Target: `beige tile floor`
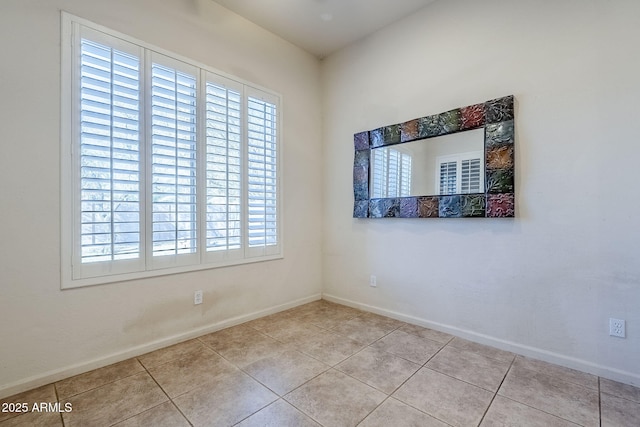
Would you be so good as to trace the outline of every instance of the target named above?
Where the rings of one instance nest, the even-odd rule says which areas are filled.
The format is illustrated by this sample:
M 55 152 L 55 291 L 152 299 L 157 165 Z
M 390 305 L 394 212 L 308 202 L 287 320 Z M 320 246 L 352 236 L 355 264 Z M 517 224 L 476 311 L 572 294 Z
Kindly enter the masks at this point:
M 64 413 L 0 413 L 0 427 L 21 426 L 251 426 L 303 427 L 308 426 L 417 426 L 421 427 L 470 426 L 574 426 L 640 427 L 640 389 L 569 369 L 527 358 L 399 321 L 324 301 L 318 301 L 230 328 L 7 398 L 0 402 L 49 402 L 70 403 L 73 411 Z

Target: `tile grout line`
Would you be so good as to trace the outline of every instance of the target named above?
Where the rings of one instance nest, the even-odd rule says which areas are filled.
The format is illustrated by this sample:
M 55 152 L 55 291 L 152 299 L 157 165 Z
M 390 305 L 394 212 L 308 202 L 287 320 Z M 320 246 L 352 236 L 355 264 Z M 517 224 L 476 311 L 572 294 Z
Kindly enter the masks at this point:
M 436 352 L 425 362 L 421 365 L 417 363 L 409 361 L 409 362 L 414 363 L 420 367 L 399 385 L 388 395 L 389 397 L 394 393 L 400 388 L 414 376 L 423 368 L 425 368 L 427 363 L 432 359 L 445 348 L 448 343 L 446 344 L 445 344 Z M 385 353 L 393 354 L 385 351 Z M 355 378 L 353 379 L 355 379 L 361 382 L 363 382 Z M 349 358 L 354 356 L 355 354 L 349 357 Z M 405 361 L 407 359 L 401 358 Z M 362 351 L 363 349 L 358 352 L 358 353 Z M 394 356 L 399 357 L 401 356 L 398 356 L 394 355 Z M 364 384 L 368 385 L 369 384 L 363 383 Z M 349 359 L 345 359 L 345 361 L 347 360 Z M 374 343 L 377 342 L 376 340 Z M 365 347 L 366 348 L 370 346 Z
M 347 357 L 332 365 L 318 358 L 318 357 L 304 351 L 304 350 L 295 347 L 294 351 L 297 351 L 304 355 L 309 357 L 321 363 L 323 363 L 331 368 L 333 368 L 349 358 L 351 355 Z
M 261 411 L 271 406 L 280 400 L 283 400 L 283 398 L 273 391 L 274 390 L 268 389 L 278 396 L 278 399 L 277 399 L 263 407 L 259 409 L 245 417 L 234 423 L 232 426 L 236 426 L 240 424 L 249 418 Z
M 439 421 L 444 424 L 448 426 L 455 427 L 437 417 L 413 406 L 408 403 L 396 398 L 391 395 L 394 393 L 387 395 L 387 397 L 378 405 L 356 424 L 356 427 L 360 425 L 365 419 L 380 407 L 387 401 L 390 399 L 393 399 L 413 409 L 434 419 Z M 412 377 L 415 373 L 411 375 Z M 398 390 L 396 389 L 394 392 Z
M 279 400 L 282 400 L 296 409 L 306 416 L 320 424 L 317 420 L 315 420 L 312 416 L 285 399 L 286 395 L 301 387 L 321 375 L 334 368 L 331 365 L 325 364 L 329 368 L 316 375 L 283 395 L 278 394 L 275 390 L 273 390 L 246 371 L 240 366 L 226 358 L 212 347 L 204 342 L 199 341 L 205 346 L 214 352 L 241 372 L 248 376 L 252 379 L 257 382 L 276 395 L 278 399 L 261 408 L 239 421 L 235 425 L 240 423 L 271 405 Z M 264 335 L 279 342 L 280 344 L 287 345 L 270 336 L 252 327 L 251 328 Z M 251 363 L 253 363 L 272 356 L 266 356 Z M 293 349 L 294 352 L 299 350 Z M 299 352 L 304 355 L 304 352 Z
M 623 400 L 627 402 L 629 402 L 633 404 L 640 405 L 640 401 L 634 400 L 627 397 L 622 396 L 622 395 L 604 391 L 601 391 L 602 394 L 606 394 L 608 396 Z M 631 386 L 633 387 L 640 388 L 640 387 L 635 386 Z
M 575 421 L 570 420 L 561 416 L 547 411 L 538 407 L 532 406 L 531 404 L 517 400 L 515 398 L 503 395 L 500 395 L 500 397 L 519 404 L 531 409 L 538 411 L 550 416 L 570 423 L 579 426 L 579 424 Z M 502 382 L 500 386 L 496 392 L 496 396 L 497 396 L 502 385 Z M 582 387 L 588 390 L 594 390 L 584 387 Z M 517 355 L 512 364 L 512 366 L 515 362 Z M 511 370 L 511 366 L 507 373 Z M 533 370 L 527 369 L 531 372 Z M 534 372 L 539 373 L 538 370 Z M 570 383 L 575 385 L 575 383 Z M 506 381 L 506 374 L 505 379 Z
M 400 329 L 403 325 L 398 326 L 381 337 L 375 340 L 369 344 L 365 344 L 362 348 L 346 358 L 336 364 L 332 366 L 327 370 L 297 387 L 293 391 L 292 389 L 288 394 L 300 387 L 316 378 L 316 377 L 325 373 L 332 369 L 345 375 L 355 380 L 364 385 L 372 388 L 386 395 L 386 397 L 360 420 L 356 425 L 362 424 L 362 422 L 385 402 L 390 398 L 392 394 L 419 371 L 424 365 L 420 365 L 420 367 L 404 381 L 390 393 L 386 393 L 386 392 L 366 383 L 359 379 L 354 377 L 348 373 L 342 371 L 336 368 L 337 366 L 347 361 L 361 352 L 370 347 L 377 342 L 383 339 L 392 333 Z M 339 333 L 334 331 L 328 330 L 328 331 L 336 334 L 342 337 L 353 340 L 353 338 Z M 382 350 L 384 352 L 402 359 L 408 360 L 389 352 Z M 299 408 L 296 407 L 299 410 L 304 414 L 308 416 L 313 419 L 309 414 L 307 414 Z M 437 354 L 447 344 L 445 344 L 435 353 Z M 285 399 L 285 401 L 291 404 L 295 407 L 293 404 Z M 423 412 L 416 408 L 413 408 L 423 413 Z M 358 315 L 353 318 L 359 317 Z M 424 413 L 427 415 L 431 416 L 431 415 Z M 408 361 L 414 363 L 416 362 Z M 284 399 L 284 395 L 282 398 Z M 314 419 L 314 421 L 318 421 Z
M 509 367 L 505 373 L 499 385 L 496 389 L 489 404 L 485 410 L 478 424 L 478 426 L 480 426 L 494 402 L 496 397 L 498 396 L 498 393 L 503 384 L 512 368 L 515 363 L 516 357 L 514 356 L 511 362 Z
M 164 389 L 157 381 L 155 378 L 141 362 L 136 358 L 137 361 L 144 367 L 145 371 L 149 376 L 165 395 L 174 407 L 183 417 L 189 425 L 193 427 L 193 424 L 186 416 Z M 167 402 L 163 402 L 147 410 L 147 411 L 157 407 Z M 127 418 L 130 419 L 140 414 L 137 415 Z M 141 413 L 147 412 L 146 411 L 142 411 Z
M 602 398 L 601 385 L 601 379 L 598 375 L 598 416 L 599 426 L 602 427 L 602 401 L 601 396 Z
M 284 399 L 284 396 L 290 393 L 306 384 L 319 376 L 334 368 L 320 361 L 318 362 L 322 363 L 329 368 L 315 375 L 310 379 L 305 381 L 301 384 L 297 386 L 293 389 L 281 395 L 276 391 L 271 388 L 266 384 L 261 381 L 239 366 L 235 365 L 239 370 L 275 394 L 280 399 Z M 256 362 L 265 359 L 274 355 L 268 356 L 262 359 L 257 360 Z M 245 368 L 250 365 L 255 362 L 253 362 L 245 366 Z M 299 352 L 300 354 L 305 355 L 303 352 Z M 292 351 L 297 351 L 296 349 Z
M 368 417 L 388 400 L 391 398 L 391 395 L 389 394 L 377 405 L 361 419 L 356 423 L 356 427 L 358 426 Z
M 54 386 L 54 391 L 56 398 L 56 399 L 59 405 L 61 404 L 60 398 L 55 382 L 51 384 Z M 59 414 L 62 426 L 63 427 L 65 427 L 65 424 L 63 414 L 61 411 Z
M 356 423 L 356 427 L 361 424 L 364 420 L 381 406 L 389 399 L 391 398 L 391 395 L 389 393 L 383 400 L 370 411 L 366 414 Z
M 343 372 L 339 371 L 333 367 L 328 367 L 330 368 L 316 375 L 312 378 L 299 385 L 293 389 L 281 396 L 282 399 L 291 404 L 294 406 L 296 406 L 292 403 L 285 399 L 285 395 L 286 396 L 292 393 L 310 382 L 322 375 L 332 370 L 342 373 Z M 299 408 L 295 407 L 298 409 L 302 412 L 306 414 L 306 413 Z
M 375 339 L 372 343 L 367 344 L 366 343 L 364 348 L 372 346 L 374 344 L 379 341 L 383 339 L 392 333 L 398 330 L 405 325 L 399 325 L 383 335 L 379 338 Z M 354 341 L 358 342 L 359 341 L 355 339 L 348 336 L 349 335 L 344 335 L 338 332 L 333 330 L 334 329 L 338 327 L 340 325 L 337 325 L 332 328 L 327 330 L 328 331 L 343 337 L 354 340 Z M 361 317 L 363 315 L 358 315 L 346 321 L 347 322 L 354 319 L 358 317 Z M 407 322 L 397 321 L 402 323 L 406 323 Z M 392 319 L 395 320 L 397 319 Z
M 516 358 L 520 355 L 506 350 L 498 349 L 498 348 L 482 344 L 472 341 L 466 340 L 463 338 L 454 336 L 448 341 L 447 346 L 452 342 L 457 339 L 463 340 L 468 342 L 474 344 L 494 350 L 499 350 L 497 351 L 508 353 L 512 355 L 512 357 Z M 474 353 L 479 353 L 481 352 L 476 350 L 462 347 L 458 347 L 452 344 L 450 348 L 460 351 L 464 351 Z M 500 358 L 493 355 L 485 354 L 483 352 L 482 356 L 495 361 L 502 362 L 506 360 Z
M 333 370 L 350 378 L 387 396 L 377 405 L 361 419 L 357 422 L 356 426 L 358 425 L 389 398 L 392 396 L 372 385 L 366 383 L 359 379 L 354 377 L 347 373 L 339 370 L 332 366 L 330 369 L 318 375 L 312 379 L 297 387 L 293 390 L 286 394 L 289 394 L 321 375 L 333 369 Z M 301 409 L 297 407 L 291 402 L 285 400 L 301 412 L 320 424 L 320 425 L 325 426 L 319 421 L 315 419 Z
M 390 399 L 395 392 L 399 389 L 413 377 L 434 357 L 445 347 L 446 347 L 453 338 L 452 338 L 445 344 L 443 344 L 441 348 L 436 352 L 426 361 L 422 365 L 418 364 L 419 368 L 412 374 L 408 377 L 389 394 L 380 390 L 382 393 L 387 394 L 386 398 L 379 404 L 368 413 L 363 419 L 358 422 L 358 425 L 363 421 L 376 410 L 385 402 Z M 443 421 L 431 414 L 429 414 L 401 400 L 397 399 L 400 402 L 422 413 L 440 421 L 450 426 L 450 424 Z M 377 388 L 365 383 L 359 379 L 355 378 L 348 374 L 343 372 L 346 375 L 364 384 L 377 390 Z M 373 344 L 384 338 L 383 337 L 371 343 Z M 403 326 L 401 326 L 393 330 L 398 330 Z M 370 344 L 364 348 L 372 346 Z M 384 351 L 385 353 L 394 354 Z M 405 361 L 407 359 L 401 358 Z M 389 335 L 391 332 L 385 336 Z M 399 357 L 399 356 L 393 355 Z
M 378 342 L 397 330 L 403 326 L 399 326 L 393 330 L 369 344 L 365 344 L 364 347 L 354 353 L 333 366 L 332 366 L 335 370 L 344 374 L 360 382 L 381 392 L 387 395 L 387 393 L 356 378 L 345 372 L 341 370 L 337 369 L 337 366 L 348 361 L 350 359 L 354 357 L 369 348 L 375 349 L 371 346 Z M 387 351 L 383 350 L 383 352 L 402 359 L 412 363 L 417 364 L 417 363 L 408 360 Z M 358 341 L 345 335 L 337 334 L 342 337 L 351 339 L 357 342 Z M 396 388 L 392 393 L 395 392 Z M 412 377 L 415 373 L 411 375 Z
M 434 372 L 465 383 L 479 388 L 485 390 L 487 390 L 481 387 L 463 380 L 461 380 L 445 373 L 436 370 L 426 366 L 429 362 L 439 354 L 449 343 L 453 338 L 452 338 L 430 357 L 429 356 L 428 360 L 421 365 L 416 372 L 415 372 L 394 390 L 392 394 L 394 393 L 422 369 L 428 369 Z
M 64 400 L 68 400 L 75 397 L 88 392 L 96 390 L 100 388 L 134 376 L 143 373 L 146 368 L 138 359 L 138 357 L 134 357 L 129 359 L 99 368 L 66 378 L 55 383 L 51 383 L 55 385 L 56 383 L 68 380 L 77 376 L 85 375 L 94 371 L 109 368 L 109 367 L 129 360 L 134 359 L 142 366 L 144 370 L 133 372 L 122 377 L 112 380 L 91 388 L 70 395 L 65 397 Z M 56 388 L 56 394 L 58 394 L 57 387 Z
M 322 375 L 332 370 L 339 372 L 363 384 L 376 390 L 379 390 L 335 368 L 337 366 L 367 348 L 371 344 L 365 345 L 355 353 L 347 357 L 334 365 L 330 365 L 304 352 L 292 347 L 291 350 L 296 351 L 313 359 L 325 364 L 329 368 L 318 374 L 284 394 L 280 395 L 274 390 L 273 390 L 239 366 L 229 361 L 231 363 L 248 376 L 264 386 L 278 396 L 278 399 L 246 417 L 234 425 L 236 425 L 241 422 L 254 415 L 258 412 L 271 405 L 279 400 L 282 400 L 310 419 L 322 426 L 323 424 L 304 411 L 293 403 L 286 399 L 285 396 L 290 394 Z M 339 325 L 337 325 L 329 329 L 316 325 L 311 322 L 305 322 L 321 329 L 326 332 L 337 334 L 338 336 L 350 339 L 352 339 L 335 331 L 331 330 Z M 266 333 L 259 330 L 252 326 L 249 326 L 260 333 L 269 337 L 277 341 L 283 345 L 290 345 L 276 338 L 271 336 Z M 358 317 L 362 316 L 363 312 L 344 321 L 347 322 Z M 367 413 L 363 419 L 358 422 L 358 424 L 367 417 L 371 413 Z M 398 327 L 383 336 L 380 339 L 399 328 Z M 314 335 L 319 335 L 322 331 L 321 331 Z M 387 399 L 390 396 L 388 395 L 383 401 Z
M 454 338 L 452 336 L 452 338 L 447 341 L 447 342 L 443 344 L 441 348 L 430 357 L 429 357 L 427 361 L 424 362 L 421 367 L 422 368 L 426 367 L 427 363 L 428 363 L 440 353 L 445 347 L 449 346 L 449 345 Z
M 440 353 L 444 348 L 448 346 L 450 342 L 454 339 L 453 335 L 447 342 L 443 344 L 441 348 L 437 351 L 426 361 L 410 376 L 392 392 L 389 396 L 390 397 L 404 385 L 419 372 L 424 368 L 429 369 L 426 365 L 430 361 Z M 399 399 L 397 400 L 416 410 L 442 422 L 448 425 L 450 425 L 449 423 L 444 421 L 432 414 L 425 412 L 418 408 L 417 408 L 410 404 Z
M 601 398 L 600 393 L 600 377 L 596 376 L 598 385 L 597 388 L 593 388 L 571 381 L 564 379 L 558 379 L 557 381 L 585 390 L 588 392 L 596 392 L 598 396 L 598 418 L 600 418 L 600 402 Z M 570 420 L 559 415 L 548 412 L 546 410 L 532 406 L 527 403 L 519 401 L 513 398 L 508 398 L 511 400 L 522 404 L 529 407 L 575 424 L 577 424 L 577 421 Z M 542 371 L 522 366 L 521 365 L 520 369 L 540 375 L 544 377 L 555 379 L 555 377 Z M 516 360 L 521 356 L 517 355 Z
M 245 420 L 251 417 L 261 411 L 267 408 L 275 403 L 279 400 L 282 399 L 279 395 L 272 390 L 265 386 L 268 390 L 272 391 L 278 398 L 262 407 L 253 412 L 247 416 L 241 419 L 237 422 L 231 425 L 235 426 L 241 423 Z
M 586 372 L 576 371 L 578 373 L 592 376 L 596 378 L 598 385 L 595 387 L 591 387 L 587 385 L 577 382 L 572 379 L 564 378 L 560 380 L 565 383 L 580 387 L 580 388 L 592 391 L 599 391 L 599 387 L 600 377 L 596 375 L 590 374 Z M 526 366 L 520 366 L 520 369 L 522 369 L 542 375 L 549 378 L 556 378 L 553 374 L 547 373 L 547 371 Z M 568 369 L 575 371 L 575 370 L 551 363 L 547 362 L 542 362 L 556 367 Z M 526 359 L 528 357 L 516 354 L 516 358 Z
M 310 414 L 309 414 L 302 409 L 297 406 L 292 402 L 286 399 L 285 397 L 290 394 L 297 390 L 308 383 L 312 381 L 318 377 L 330 371 L 335 369 L 334 367 L 330 367 L 329 369 L 317 375 L 300 385 L 288 392 L 284 395 L 280 397 L 283 401 L 290 405 L 303 414 L 321 426 L 324 427 L 324 425 L 320 421 L 316 419 Z M 340 371 L 335 370 L 339 373 Z
M 312 415 L 305 412 L 300 408 L 294 404 L 294 403 L 287 400 L 283 397 L 281 399 L 285 402 L 290 405 L 296 410 L 297 410 L 302 414 L 310 419 L 322 427 L 325 427 L 325 425 L 315 418 Z
M 510 401 L 527 407 L 534 410 L 545 414 L 558 419 L 569 423 L 574 425 L 578 427 L 583 427 L 575 421 L 564 418 L 560 416 L 546 411 L 537 407 L 531 406 L 530 404 L 519 401 L 511 397 L 503 396 L 505 395 L 500 395 L 501 398 L 505 399 Z

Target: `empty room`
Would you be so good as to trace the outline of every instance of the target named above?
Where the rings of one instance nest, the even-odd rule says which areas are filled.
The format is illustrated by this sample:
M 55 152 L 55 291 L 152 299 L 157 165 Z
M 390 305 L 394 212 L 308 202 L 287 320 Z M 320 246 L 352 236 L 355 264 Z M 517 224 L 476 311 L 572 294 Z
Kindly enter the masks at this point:
M 0 426 L 221 426 L 640 427 L 640 192 L 635 187 L 640 149 L 640 2 L 634 0 L 4 0 L 0 1 L 0 183 Z

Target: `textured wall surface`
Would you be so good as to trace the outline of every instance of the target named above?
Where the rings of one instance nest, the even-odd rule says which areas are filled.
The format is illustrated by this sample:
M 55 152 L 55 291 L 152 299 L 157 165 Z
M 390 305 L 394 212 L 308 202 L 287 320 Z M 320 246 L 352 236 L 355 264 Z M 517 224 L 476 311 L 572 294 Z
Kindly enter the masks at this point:
M 640 122 L 635 104 L 640 97 L 640 58 L 635 54 L 640 36 L 640 4 L 634 1 L 576 0 L 548 1 L 458 0 L 438 1 L 419 12 L 323 60 L 324 161 L 324 293 L 341 301 L 373 308 L 499 346 L 640 385 L 640 310 L 639 230 L 635 213 L 640 208 L 635 163 L 640 154 Z M 515 172 L 516 219 L 352 219 L 353 134 L 510 94 L 516 98 Z M 627 339 L 608 337 L 608 317 L 627 319 Z M 377 289 L 368 286 L 371 273 L 377 275 Z

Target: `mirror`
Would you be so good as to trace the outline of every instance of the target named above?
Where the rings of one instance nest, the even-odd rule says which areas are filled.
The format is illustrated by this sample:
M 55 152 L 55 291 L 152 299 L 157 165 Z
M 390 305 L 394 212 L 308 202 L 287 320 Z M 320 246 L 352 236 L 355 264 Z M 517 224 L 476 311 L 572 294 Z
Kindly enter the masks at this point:
M 433 194 L 438 195 L 484 193 L 484 129 L 479 129 L 432 138 L 427 140 L 418 140 L 402 144 L 378 147 L 370 150 L 370 179 L 371 199 L 416 196 Z
M 515 217 L 514 172 L 514 97 L 508 96 L 485 102 L 368 131 L 354 134 L 354 218 L 371 218 L 394 217 L 408 218 L 465 217 Z

